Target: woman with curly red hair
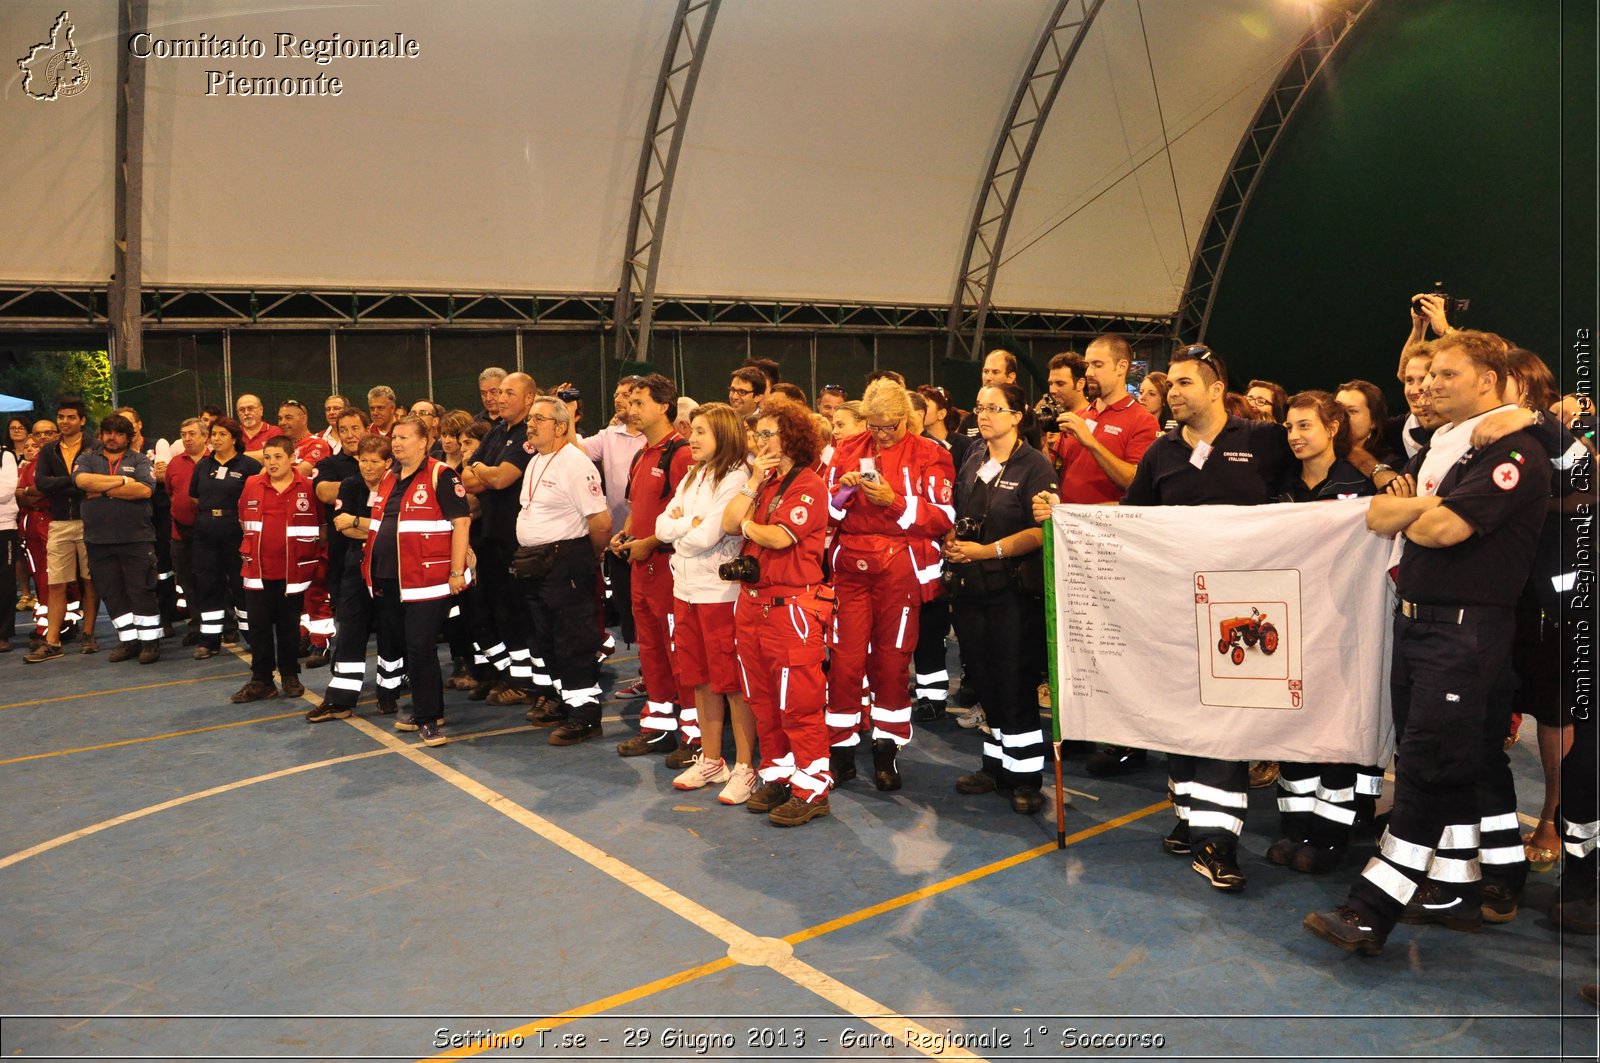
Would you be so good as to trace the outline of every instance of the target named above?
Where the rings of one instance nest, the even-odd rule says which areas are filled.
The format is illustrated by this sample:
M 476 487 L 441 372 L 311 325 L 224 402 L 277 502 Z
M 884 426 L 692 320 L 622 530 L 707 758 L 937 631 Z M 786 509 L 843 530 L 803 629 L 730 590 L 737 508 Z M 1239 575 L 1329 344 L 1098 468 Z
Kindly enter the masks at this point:
M 828 733 L 823 718 L 826 687 L 822 669 L 826 634 L 834 604 L 831 590 L 824 584 L 822 564 L 828 517 L 825 484 L 813 468 L 820 444 L 808 410 L 780 396 L 764 402 L 752 436 L 755 449 L 750 480 L 730 501 L 722 516 L 722 531 L 745 540 L 739 556 L 725 566 L 724 577 L 740 584 L 735 609 L 735 643 L 745 697 L 756 721 L 760 750 L 760 786 L 745 802 L 751 813 L 766 813 L 775 826 L 796 826 L 830 812 L 828 798 L 833 782 L 829 767 Z

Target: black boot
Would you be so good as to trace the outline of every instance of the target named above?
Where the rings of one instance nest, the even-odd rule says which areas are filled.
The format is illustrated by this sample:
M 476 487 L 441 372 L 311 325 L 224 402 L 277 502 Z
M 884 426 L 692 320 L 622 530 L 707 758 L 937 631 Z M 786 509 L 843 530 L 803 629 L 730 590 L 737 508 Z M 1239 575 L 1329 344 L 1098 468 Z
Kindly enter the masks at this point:
M 834 786 L 838 786 L 856 778 L 858 773 L 855 761 L 856 746 L 835 746 L 829 750 L 830 772 L 833 777 Z
M 896 791 L 901 788 L 902 782 L 897 767 L 898 744 L 892 739 L 882 738 L 875 740 L 873 744 L 874 784 L 879 791 Z

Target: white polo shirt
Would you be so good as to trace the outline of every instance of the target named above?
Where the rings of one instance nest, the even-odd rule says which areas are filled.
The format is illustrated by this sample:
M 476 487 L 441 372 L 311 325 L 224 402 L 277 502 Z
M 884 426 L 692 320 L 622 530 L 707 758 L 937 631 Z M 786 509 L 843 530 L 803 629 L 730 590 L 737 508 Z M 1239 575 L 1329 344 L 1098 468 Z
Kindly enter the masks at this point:
M 533 454 L 523 475 L 518 495 L 520 507 L 516 523 L 517 540 L 520 545 L 531 546 L 587 537 L 589 517 L 607 509 L 598 471 L 581 450 L 571 444 L 562 446 L 551 454 Z

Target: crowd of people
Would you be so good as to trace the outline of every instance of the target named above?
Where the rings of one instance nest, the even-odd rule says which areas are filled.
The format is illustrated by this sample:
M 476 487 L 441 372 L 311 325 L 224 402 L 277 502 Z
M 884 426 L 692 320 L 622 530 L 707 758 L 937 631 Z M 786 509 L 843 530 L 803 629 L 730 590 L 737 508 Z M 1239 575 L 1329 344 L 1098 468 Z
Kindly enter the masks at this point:
M 962 794 L 998 793 L 1019 815 L 1039 812 L 1048 747 L 1039 707 L 1048 704 L 1042 526 L 1054 504 L 1251 505 L 1371 496 L 1368 527 L 1394 539 L 1396 786 L 1386 828 L 1376 811 L 1387 765 L 1243 764 L 1167 752 L 1175 824 L 1161 844 L 1221 891 L 1245 887 L 1238 851 L 1251 782 L 1276 779 L 1282 832 L 1266 859 L 1311 875 L 1338 869 L 1359 830 L 1382 829 L 1378 847 L 1343 907 L 1305 919 L 1310 931 L 1350 951 L 1377 953 L 1396 921 L 1469 929 L 1514 918 L 1527 874 L 1566 859 L 1560 926 L 1595 932 L 1595 738 L 1562 655 L 1578 635 L 1575 596 L 1592 592 L 1569 542 L 1593 498 L 1593 403 L 1559 393 L 1543 361 L 1495 335 L 1450 327 L 1440 297 L 1415 299 L 1398 369 L 1407 409 L 1390 417 L 1381 387 L 1362 379 L 1293 394 L 1263 379 L 1236 393 L 1218 353 L 1192 344 L 1130 387 L 1135 355 L 1125 338 L 1108 334 L 1049 360 L 1045 397 L 1029 405 L 1013 352 L 990 351 L 970 410 L 958 409 L 945 389 L 874 372 L 859 395 L 830 383 L 811 399 L 769 360 L 752 359 L 731 374 L 725 402 L 695 403 L 659 374 L 623 378 L 600 430 L 582 435 L 583 396 L 568 383 L 543 391 L 527 373 L 483 369 L 477 413 L 399 399 L 390 387 L 324 401 L 320 432 L 300 402 L 284 401 L 273 424 L 254 394 L 183 420 L 174 446 L 153 445 L 136 410 L 124 406 L 91 428 L 84 403 L 65 398 L 50 419 L 12 422 L 0 472 L 0 532 L 10 593 L 35 614 L 28 664 L 99 651 L 95 620 L 102 603 L 116 635 L 111 660 L 155 664 L 172 637 L 202 660 L 247 640 L 252 674 L 232 702 L 304 696 L 310 671 L 328 668 L 308 723 L 350 717 L 369 679 L 369 640 L 376 638 L 375 709 L 431 747 L 445 743 L 447 693 L 521 710 L 556 748 L 601 737 L 602 663 L 615 648 L 608 622 L 639 649 L 639 675 L 614 693 L 643 700 L 638 727 L 615 747 L 621 757 L 662 755 L 680 791 L 717 787 L 717 798 L 790 828 L 830 813 L 829 793 L 858 779 L 864 746 L 875 790 L 897 791 L 914 725 L 946 720 L 953 686 L 974 706 L 958 722 L 983 732 L 981 756 L 952 783 Z M 1506 748 L 1521 716 L 1533 716 L 1548 783 L 1538 828 L 1521 837 Z M 1140 769 L 1146 750 L 1095 748 L 1086 769 L 1102 777 Z M 945 662 L 953 628 L 963 671 L 954 681 Z

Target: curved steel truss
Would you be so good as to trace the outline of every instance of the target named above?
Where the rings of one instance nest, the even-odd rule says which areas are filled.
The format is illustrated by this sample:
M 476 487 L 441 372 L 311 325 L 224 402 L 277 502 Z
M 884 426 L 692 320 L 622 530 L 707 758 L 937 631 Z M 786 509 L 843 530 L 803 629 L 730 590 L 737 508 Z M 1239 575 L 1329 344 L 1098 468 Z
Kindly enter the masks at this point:
M 1176 319 L 1176 336 L 1203 342 L 1217 290 L 1242 218 L 1283 132 L 1315 80 L 1352 27 L 1369 8 L 1373 0 L 1356 0 L 1343 6 L 1337 6 L 1299 42 L 1240 143 L 1218 189 L 1193 259 Z
M 705 51 L 720 5 L 720 0 L 679 0 L 654 95 L 632 201 L 621 278 L 615 301 L 616 343 L 615 352 L 617 359 L 645 360 L 648 350 L 661 246 L 680 149 Z
M 976 358 L 982 351 L 983 335 L 1005 239 L 1027 171 L 1041 133 L 1067 72 L 1104 0 L 1059 0 L 1038 40 L 1029 63 L 1012 98 L 1006 120 L 992 152 L 979 203 L 970 224 L 958 280 L 949 311 L 947 357 Z
M 269 329 L 410 330 L 605 330 L 611 326 L 612 295 L 599 293 L 460 292 L 418 290 L 202 287 L 170 288 L 146 286 L 139 318 L 145 331 L 199 331 Z M 923 304 L 887 304 L 725 297 L 682 298 L 659 300 L 653 320 L 657 332 L 744 331 L 758 332 L 933 333 L 945 331 L 947 306 Z M 0 333 L 108 330 L 112 323 L 107 285 L 0 285 Z M 1111 330 L 1140 337 L 1170 335 L 1171 318 L 1051 309 L 990 308 L 992 328 L 1012 336 L 1092 336 Z

